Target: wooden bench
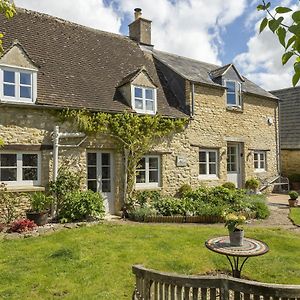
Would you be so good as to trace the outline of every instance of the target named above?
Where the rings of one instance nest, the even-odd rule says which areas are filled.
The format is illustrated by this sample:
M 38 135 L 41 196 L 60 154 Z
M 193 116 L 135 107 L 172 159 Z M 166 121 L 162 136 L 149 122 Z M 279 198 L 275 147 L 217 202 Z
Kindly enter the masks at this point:
M 267 300 L 289 300 L 300 300 L 300 285 L 291 285 L 271 284 L 263 283 L 223 276 L 196 276 L 178 275 L 156 271 L 144 268 L 143 266 L 135 265 L 132 270 L 136 278 L 136 284 L 133 296 L 133 300 L 210 300 Z

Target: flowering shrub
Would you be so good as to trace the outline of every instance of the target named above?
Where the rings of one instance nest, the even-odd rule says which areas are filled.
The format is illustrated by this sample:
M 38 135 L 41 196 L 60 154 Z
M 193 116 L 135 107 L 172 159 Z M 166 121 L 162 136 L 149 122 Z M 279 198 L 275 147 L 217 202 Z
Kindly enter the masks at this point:
M 36 226 L 36 225 L 33 221 L 26 219 L 20 219 L 22 220 L 18 220 L 12 223 L 11 228 L 10 226 L 9 232 L 16 232 L 20 233 L 28 231 L 32 231 Z
M 246 217 L 242 215 L 235 215 L 237 214 L 230 213 L 225 215 L 225 227 L 227 227 L 230 232 L 233 232 L 239 230 L 238 226 L 242 225 L 245 223 L 246 219 Z

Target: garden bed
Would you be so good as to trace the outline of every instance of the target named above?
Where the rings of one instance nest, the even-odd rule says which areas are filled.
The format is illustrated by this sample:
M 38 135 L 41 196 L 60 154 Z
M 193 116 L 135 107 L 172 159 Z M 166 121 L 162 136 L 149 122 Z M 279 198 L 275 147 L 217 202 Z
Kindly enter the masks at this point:
M 139 218 L 130 217 L 129 219 L 133 221 L 151 223 L 219 223 L 224 222 L 224 218 L 217 216 L 212 216 L 206 215 L 208 216 L 145 216 L 143 219 Z

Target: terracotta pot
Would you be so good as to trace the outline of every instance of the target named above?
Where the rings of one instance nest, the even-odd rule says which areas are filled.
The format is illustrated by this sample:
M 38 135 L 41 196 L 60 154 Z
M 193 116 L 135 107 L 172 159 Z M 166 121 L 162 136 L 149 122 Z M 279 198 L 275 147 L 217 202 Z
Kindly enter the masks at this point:
M 236 229 L 235 231 L 231 232 L 229 232 L 230 244 L 232 246 L 243 246 L 244 234 L 244 230 L 242 230 Z
M 288 200 L 289 202 L 289 206 L 292 207 L 296 207 L 298 204 L 298 200 L 297 199 L 295 200 L 290 199 Z
M 40 213 L 34 212 L 27 212 L 26 215 L 28 220 L 34 221 L 35 224 L 39 226 L 42 226 L 46 224 L 48 220 L 48 211 L 43 211 L 45 212 L 38 212 Z

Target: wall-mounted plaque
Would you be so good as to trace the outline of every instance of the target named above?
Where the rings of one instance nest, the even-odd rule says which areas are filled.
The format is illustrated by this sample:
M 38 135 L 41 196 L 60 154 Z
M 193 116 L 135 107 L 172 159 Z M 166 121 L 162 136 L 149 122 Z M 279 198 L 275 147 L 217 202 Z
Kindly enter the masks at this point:
M 186 156 L 182 155 L 177 155 L 176 158 L 176 166 L 179 167 L 183 167 L 187 166 L 187 160 Z

